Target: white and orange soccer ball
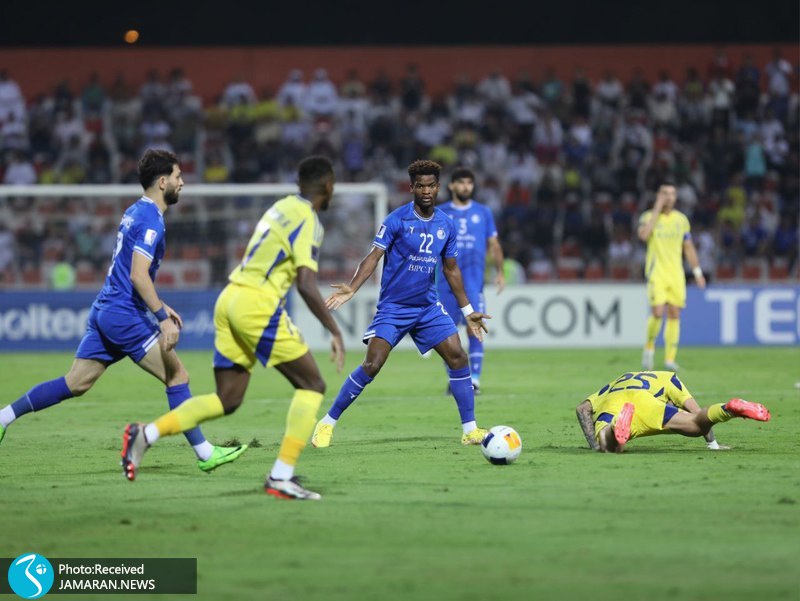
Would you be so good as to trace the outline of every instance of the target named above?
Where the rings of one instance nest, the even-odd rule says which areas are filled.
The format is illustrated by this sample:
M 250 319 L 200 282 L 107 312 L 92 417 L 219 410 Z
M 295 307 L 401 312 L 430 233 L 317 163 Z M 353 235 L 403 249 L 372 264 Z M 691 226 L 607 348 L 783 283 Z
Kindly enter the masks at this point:
M 484 455 L 489 462 L 495 465 L 507 465 L 513 463 L 520 456 L 522 449 L 522 442 L 518 433 L 512 427 L 500 425 L 491 428 L 481 444 L 481 449 Z

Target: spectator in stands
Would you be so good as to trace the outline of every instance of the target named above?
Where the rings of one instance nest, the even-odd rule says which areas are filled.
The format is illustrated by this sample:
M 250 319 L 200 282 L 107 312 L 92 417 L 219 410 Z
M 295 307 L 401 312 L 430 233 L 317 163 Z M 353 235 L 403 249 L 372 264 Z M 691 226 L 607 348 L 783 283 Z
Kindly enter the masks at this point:
M 777 46 L 773 52 L 773 58 L 765 67 L 765 75 L 767 79 L 767 91 L 769 96 L 768 105 L 780 120 L 785 120 L 787 116 L 789 105 L 789 99 L 791 88 L 791 81 L 793 70 L 791 63 L 783 58 L 781 49 Z
M 31 185 L 36 183 L 37 179 L 37 175 L 32 164 L 27 158 L 22 151 L 16 150 L 11 152 L 8 164 L 5 171 L 3 183 L 9 185 Z
M 305 91 L 304 110 L 314 119 L 329 119 L 333 117 L 336 112 L 338 103 L 338 94 L 335 87 L 328 77 L 327 69 L 317 69 L 312 80 Z
M 18 121 L 23 122 L 25 118 L 25 100 L 19 85 L 9 77 L 8 72 L 4 69 L 0 69 L 0 123 L 4 122 L 12 116 Z
M 239 105 L 254 105 L 258 99 L 251 85 L 245 80 L 244 76 L 240 74 L 231 81 L 226 87 L 222 95 L 222 106 L 229 108 Z
M 94 72 L 90 75 L 88 82 L 81 92 L 81 104 L 83 115 L 85 119 L 97 119 L 101 117 L 106 97 L 104 89 L 100 82 L 98 73 Z
M 142 112 L 159 111 L 163 111 L 166 94 L 166 88 L 161 81 L 159 72 L 155 69 L 151 69 L 147 75 L 147 79 L 140 89 L 139 93 L 139 97 L 141 101 Z
M 400 98 L 403 109 L 408 112 L 415 112 L 421 108 L 425 99 L 425 84 L 420 75 L 417 64 L 412 63 L 407 66 L 405 75 L 400 83 Z
M 762 258 L 767 256 L 767 242 L 768 234 L 762 225 L 758 215 L 754 214 L 750 218 L 747 223 L 743 228 L 740 237 L 742 250 L 746 258 Z

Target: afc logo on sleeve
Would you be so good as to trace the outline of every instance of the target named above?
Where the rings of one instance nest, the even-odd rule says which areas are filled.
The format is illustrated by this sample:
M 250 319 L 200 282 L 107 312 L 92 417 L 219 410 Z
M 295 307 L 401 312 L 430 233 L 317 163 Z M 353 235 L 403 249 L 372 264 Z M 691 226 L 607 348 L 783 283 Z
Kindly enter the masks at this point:
M 152 246 L 156 239 L 157 235 L 156 230 L 151 229 L 147 229 L 144 238 L 145 245 Z
M 382 239 L 386 230 L 386 228 L 385 224 L 382 224 L 379 229 L 376 235 L 377 238 Z

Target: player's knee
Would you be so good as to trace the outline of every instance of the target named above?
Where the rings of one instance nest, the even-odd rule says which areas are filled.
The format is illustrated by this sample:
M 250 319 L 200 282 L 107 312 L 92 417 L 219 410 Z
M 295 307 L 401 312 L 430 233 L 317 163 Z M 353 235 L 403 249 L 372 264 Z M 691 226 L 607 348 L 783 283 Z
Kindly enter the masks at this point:
M 464 350 L 460 348 L 449 356 L 447 362 L 449 367 L 452 369 L 462 369 L 469 366 L 469 360 L 467 354 L 463 351 Z
M 175 372 L 168 375 L 167 378 L 166 384 L 168 387 L 177 386 L 183 384 L 187 384 L 189 381 L 189 374 L 187 370 L 181 364 Z
M 243 396 L 226 396 L 228 395 L 219 397 L 223 406 L 224 414 L 229 415 L 235 412 L 241 405 L 243 400 Z
M 362 364 L 362 368 L 367 375 L 371 378 L 374 378 L 379 372 L 383 365 L 383 361 L 377 360 L 366 359 Z
M 309 385 L 304 388 L 324 395 L 326 391 L 326 384 L 323 378 L 319 375 L 313 378 L 308 384 Z
M 90 390 L 94 382 L 87 380 L 73 382 L 68 384 L 68 387 L 72 393 L 75 397 L 79 397 L 83 395 Z

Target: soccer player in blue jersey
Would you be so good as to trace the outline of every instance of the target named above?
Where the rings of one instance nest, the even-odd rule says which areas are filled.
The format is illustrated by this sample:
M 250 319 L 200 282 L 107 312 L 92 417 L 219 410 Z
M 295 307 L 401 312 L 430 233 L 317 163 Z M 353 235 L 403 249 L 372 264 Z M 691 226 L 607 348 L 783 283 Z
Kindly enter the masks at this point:
M 178 159 L 173 153 L 161 150 L 147 150 L 140 161 L 137 172 L 145 194 L 125 212 L 119 227 L 116 245 L 104 286 L 94 301 L 88 317 L 87 330 L 76 352 L 75 360 L 66 376 L 38 384 L 17 400 L 0 410 L 0 442 L 11 422 L 30 412 L 40 411 L 67 399 L 83 395 L 93 386 L 109 366 L 127 356 L 143 369 L 165 383 L 169 407 L 176 407 L 192 396 L 189 387 L 189 376 L 175 351 L 182 322 L 179 314 L 160 299 L 153 283 L 165 251 L 165 226 L 163 216 L 168 207 L 177 203 L 183 184 Z M 226 448 L 211 445 L 198 428 L 185 433 L 195 451 L 200 469 L 208 472 L 239 457 L 245 450 L 247 445 Z
M 461 167 L 454 170 L 449 187 L 453 199 L 437 207 L 452 217 L 456 230 L 458 254 L 457 262 L 462 274 L 464 289 L 470 304 L 479 312 L 485 312 L 486 308 L 483 290 L 487 249 L 491 252 L 492 260 L 496 271 L 495 284 L 499 294 L 505 286 L 503 267 L 504 259 L 493 217 L 489 208 L 476 202 L 473 197 L 475 179 L 472 170 Z M 484 348 L 482 340 L 472 334 L 468 328 L 469 352 L 472 384 L 476 395 L 480 394 L 480 379 L 483 367 Z M 458 301 L 440 271 L 437 283 L 439 299 L 458 327 L 466 322 L 459 310 Z
M 386 219 L 376 234 L 371 252 L 362 260 L 349 284 L 333 284 L 337 291 L 326 299 L 326 306 L 333 311 L 346 303 L 372 275 L 380 259 L 384 259 L 380 293 L 375 317 L 362 338 L 367 345 L 366 360 L 347 377 L 328 413 L 316 424 L 311 443 L 318 448 L 330 446 L 334 426 L 341 415 L 377 375 L 394 347 L 406 334 L 410 334 L 421 354 L 434 348 L 448 366 L 451 390 L 456 400 L 462 423 L 462 444 L 480 444 L 487 431 L 477 426 L 474 413 L 474 393 L 471 383 L 468 359 L 461 345 L 455 324 L 437 298 L 435 280 L 437 264 L 442 261 L 444 275 L 454 293 L 469 330 L 480 339 L 486 328 L 482 320 L 490 316 L 474 310 L 467 299 L 456 259 L 458 252 L 455 226 L 451 218 L 434 206 L 439 187 L 440 166 L 433 161 L 419 160 L 410 165 L 408 169 L 414 200 L 393 211 Z

